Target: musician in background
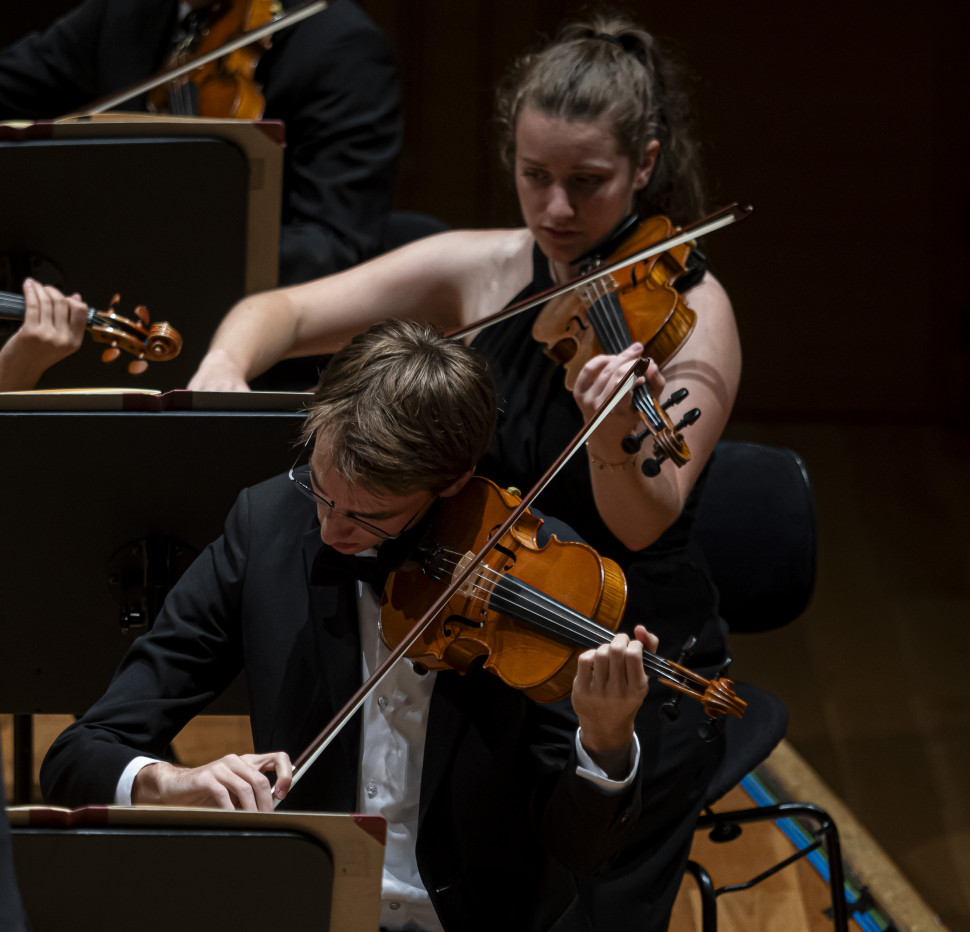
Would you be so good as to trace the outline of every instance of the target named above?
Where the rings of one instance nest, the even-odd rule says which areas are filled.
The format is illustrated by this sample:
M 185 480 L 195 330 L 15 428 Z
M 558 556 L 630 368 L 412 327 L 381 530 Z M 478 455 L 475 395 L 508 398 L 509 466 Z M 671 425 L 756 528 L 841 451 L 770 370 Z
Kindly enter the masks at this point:
M 255 75 L 266 101 L 264 118 L 282 120 L 286 127 L 279 282 L 286 285 L 309 280 L 350 266 L 379 252 L 383 245 L 402 133 L 398 77 L 385 37 L 352 0 L 340 0 L 331 7 L 273 35 L 270 49 L 261 56 Z M 209 5 L 212 0 L 86 0 L 42 34 L 32 33 L 0 53 L 0 119 L 55 119 L 139 82 L 162 69 L 172 51 L 181 20 L 194 8 Z M 119 109 L 145 109 L 144 95 Z M 283 0 L 283 8 L 295 6 L 297 0 Z
M 45 286 L 28 278 L 23 285 L 25 300 L 24 321 L 0 347 L 0 391 L 23 391 L 33 389 L 44 372 L 53 365 L 76 351 L 81 344 L 85 330 L 88 308 L 78 294 L 66 296 L 52 286 Z
M 326 368 L 308 410 L 304 434 L 308 444 L 290 472 L 244 491 L 229 516 L 223 536 L 199 556 L 171 592 L 150 632 L 135 641 L 104 696 L 55 741 L 41 768 L 41 786 L 47 802 L 69 806 L 126 802 L 271 811 L 275 796 L 287 809 L 375 813 L 388 818 L 381 926 L 430 932 L 491 932 L 505 928 L 578 932 L 590 926 L 571 909 L 580 884 L 617 854 L 636 824 L 640 807 L 639 754 L 632 721 L 648 689 L 641 646 L 654 650 L 657 641 L 641 627 L 581 656 L 570 702 L 540 704 L 477 665 L 463 675 L 451 670 L 427 672 L 401 660 L 316 762 L 293 784 L 291 765 L 389 653 L 379 638 L 380 599 L 387 574 L 405 559 L 426 530 L 425 515 L 460 492 L 488 447 L 495 420 L 494 387 L 485 362 L 461 342 L 441 338 L 429 326 L 389 320 L 354 338 Z M 161 750 L 242 671 L 247 679 L 255 753 L 226 757 L 197 768 L 179 768 L 161 760 Z

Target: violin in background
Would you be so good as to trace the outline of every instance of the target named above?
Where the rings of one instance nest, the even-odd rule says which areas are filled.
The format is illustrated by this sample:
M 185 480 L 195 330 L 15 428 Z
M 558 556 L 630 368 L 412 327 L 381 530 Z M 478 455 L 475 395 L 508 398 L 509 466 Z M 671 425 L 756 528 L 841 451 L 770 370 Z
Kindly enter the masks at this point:
M 266 38 L 229 52 L 155 88 L 148 96 L 148 109 L 153 112 L 209 117 L 257 120 L 263 117 L 265 102 L 254 76 L 257 65 L 270 40 Z M 178 68 L 222 47 L 249 32 L 278 19 L 283 14 L 280 0 L 218 0 L 188 13 L 176 49 L 166 63 L 166 69 Z
M 109 363 L 117 359 L 123 351 L 137 357 L 129 362 L 128 372 L 133 375 L 141 374 L 147 369 L 150 361 L 161 362 L 172 360 L 178 356 L 182 347 L 182 337 L 167 321 L 151 324 L 148 310 L 142 305 L 135 308 L 134 315 L 137 320 L 131 320 L 116 313 L 115 308 L 121 297 L 116 293 L 105 312 L 89 308 L 86 330 L 95 342 L 107 344 L 107 348 L 102 352 L 102 362 Z M 19 294 L 0 291 L 0 318 L 23 321 L 26 309 L 25 298 Z

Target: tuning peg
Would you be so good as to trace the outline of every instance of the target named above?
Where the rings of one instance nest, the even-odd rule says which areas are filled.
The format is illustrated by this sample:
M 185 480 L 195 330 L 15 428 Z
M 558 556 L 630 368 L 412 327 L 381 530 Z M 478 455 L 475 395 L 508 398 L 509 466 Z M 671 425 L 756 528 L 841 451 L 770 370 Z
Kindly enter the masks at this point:
M 672 407 L 680 403 L 689 396 L 689 392 L 687 388 L 681 388 L 673 393 L 661 406 L 665 411 Z
M 636 433 L 625 436 L 621 442 L 621 446 L 624 452 L 633 455 L 639 451 L 645 438 L 649 432 L 649 429 L 646 429 L 640 433 Z
M 697 637 L 694 635 L 690 635 L 682 647 L 680 653 L 676 662 L 680 665 L 683 665 L 692 655 L 697 642 Z
M 700 738 L 706 742 L 714 741 L 719 733 L 720 727 L 720 720 L 712 717 L 710 717 L 698 727 L 698 734 Z
M 678 432 L 694 424 L 701 417 L 701 412 L 699 408 L 694 408 L 687 412 L 681 420 L 681 421 L 676 424 L 674 430 Z
M 639 451 L 646 436 L 650 433 L 649 429 L 644 429 L 641 433 L 627 435 L 621 442 L 622 449 L 629 454 L 634 454 Z M 689 391 L 685 388 L 681 388 L 673 393 L 661 406 L 665 411 L 681 402 L 688 397 Z M 700 414 L 699 409 L 692 409 L 681 424 L 677 426 L 677 430 L 694 422 Z M 645 474 L 653 476 L 659 472 L 659 461 L 655 470 L 648 473 L 644 467 Z M 687 418 L 693 418 L 689 422 Z M 652 464 L 651 470 L 655 469 Z
M 680 713 L 680 704 L 682 697 L 682 693 L 678 692 L 674 692 L 670 699 L 663 703 L 658 711 L 660 718 L 669 723 L 676 721 Z M 676 662 L 679 665 L 683 665 L 690 657 L 696 644 L 696 636 L 691 635 L 687 640 L 683 646 Z
M 678 719 L 680 714 L 680 706 L 681 694 L 678 692 L 660 706 L 658 713 L 661 720 L 668 723 L 672 723 Z
M 720 719 L 713 717 L 708 717 L 707 721 L 701 724 L 698 729 L 698 735 L 705 741 L 709 742 L 714 740 L 718 735 L 720 728 Z M 734 658 L 727 654 L 724 661 L 714 674 L 711 680 L 716 680 L 726 675 Z

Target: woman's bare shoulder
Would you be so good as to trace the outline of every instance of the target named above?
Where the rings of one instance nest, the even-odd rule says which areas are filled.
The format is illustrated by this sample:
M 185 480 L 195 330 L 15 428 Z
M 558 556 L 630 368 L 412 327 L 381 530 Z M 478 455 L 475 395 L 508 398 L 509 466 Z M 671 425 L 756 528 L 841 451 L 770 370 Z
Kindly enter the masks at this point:
M 506 305 L 532 279 L 532 249 L 534 241 L 527 228 L 474 231 L 457 231 L 441 234 L 425 244 L 424 251 L 428 258 L 433 254 L 442 265 L 445 275 L 460 289 L 463 323 L 471 323 L 497 311 Z

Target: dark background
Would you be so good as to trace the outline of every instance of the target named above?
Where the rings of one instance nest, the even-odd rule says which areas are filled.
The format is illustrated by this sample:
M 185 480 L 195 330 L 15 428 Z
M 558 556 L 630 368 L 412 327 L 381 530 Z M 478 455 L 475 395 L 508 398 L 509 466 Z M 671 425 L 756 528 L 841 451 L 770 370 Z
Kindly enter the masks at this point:
M 970 707 L 963 687 L 970 643 L 970 487 L 967 483 L 970 331 L 967 262 L 970 215 L 967 43 L 970 5 L 946 0 L 823 3 L 639 4 L 633 14 L 678 56 L 689 72 L 712 209 L 735 200 L 755 206 L 752 217 L 709 238 L 706 249 L 736 308 L 744 350 L 744 374 L 729 437 L 792 447 L 803 455 L 814 480 L 819 514 L 819 584 L 807 614 L 788 628 L 733 644 L 736 675 L 776 691 L 791 710 L 790 742 L 837 792 L 952 929 L 970 929 Z M 396 206 L 434 214 L 456 228 L 519 225 L 511 187 L 499 167 L 491 120 L 494 83 L 514 56 L 584 7 L 564 0 L 495 1 L 367 0 L 365 7 L 388 34 L 401 63 L 406 105 L 406 139 Z M 30 28 L 40 28 L 74 4 L 60 0 L 5 10 L 0 47 Z
M 947 0 L 829 3 L 810 4 L 714 3 L 626 5 L 681 60 L 693 78 L 693 100 L 713 208 L 735 200 L 754 205 L 752 218 L 709 239 L 707 250 L 736 307 L 745 353 L 745 372 L 736 415 L 761 418 L 874 418 L 898 422 L 903 432 L 911 421 L 965 420 L 970 392 L 967 364 L 970 342 L 966 265 L 970 227 L 966 44 L 970 5 Z M 514 56 L 587 6 L 566 0 L 475 2 L 368 0 L 363 4 L 393 42 L 401 64 L 406 100 L 406 142 L 397 206 L 432 213 L 458 228 L 519 224 L 511 189 L 498 164 L 491 120 L 494 83 Z M 0 29 L 0 47 L 75 5 L 69 0 L 50 0 L 37 5 L 12 5 Z

